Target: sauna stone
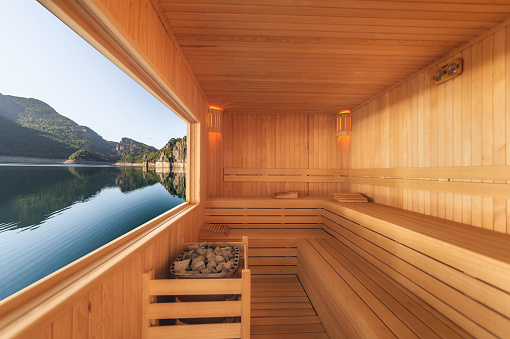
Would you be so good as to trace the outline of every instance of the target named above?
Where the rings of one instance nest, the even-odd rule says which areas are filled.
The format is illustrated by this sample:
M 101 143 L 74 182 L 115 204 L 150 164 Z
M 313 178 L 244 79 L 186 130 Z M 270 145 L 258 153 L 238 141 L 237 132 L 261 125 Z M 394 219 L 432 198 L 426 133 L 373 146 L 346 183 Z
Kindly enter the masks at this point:
M 236 252 L 234 248 L 226 243 L 209 243 L 205 242 L 201 244 L 196 244 L 188 246 L 181 256 L 179 260 L 174 262 L 174 271 L 177 273 L 200 274 L 225 273 L 234 268 L 234 261 L 236 256 Z
M 176 272 L 180 273 L 186 270 L 186 269 L 189 265 L 191 260 L 189 259 L 185 259 L 187 260 L 177 261 L 176 261 L 174 266 Z

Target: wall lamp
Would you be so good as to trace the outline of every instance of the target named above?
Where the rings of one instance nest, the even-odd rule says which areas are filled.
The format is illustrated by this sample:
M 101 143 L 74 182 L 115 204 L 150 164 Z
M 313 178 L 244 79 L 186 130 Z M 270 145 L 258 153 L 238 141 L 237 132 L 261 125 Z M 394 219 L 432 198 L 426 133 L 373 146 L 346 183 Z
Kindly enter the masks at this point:
M 336 136 L 341 136 L 350 135 L 352 127 L 351 120 L 351 111 L 349 110 L 342 110 L 337 114 L 336 129 Z
M 223 114 L 223 109 L 218 107 L 213 106 L 209 106 L 209 109 L 207 115 L 207 122 L 208 132 L 212 132 L 221 133 L 222 122 Z
M 437 69 L 433 76 L 433 82 L 437 85 L 441 84 L 458 76 L 463 72 L 463 59 L 459 58 Z

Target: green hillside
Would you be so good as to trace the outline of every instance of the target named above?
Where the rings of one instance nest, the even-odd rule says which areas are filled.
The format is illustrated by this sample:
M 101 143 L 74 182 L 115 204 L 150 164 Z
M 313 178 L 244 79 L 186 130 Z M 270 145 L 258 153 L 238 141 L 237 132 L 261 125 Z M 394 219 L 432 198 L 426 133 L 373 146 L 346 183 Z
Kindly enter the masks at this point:
M 144 155 L 153 154 L 159 150 L 155 148 L 128 138 L 124 138 L 119 142 L 107 141 L 90 128 L 80 125 L 68 118 L 56 112 L 51 106 L 37 99 L 18 97 L 0 94 L 0 155 L 61 159 L 85 160 L 109 162 L 141 162 Z
M 54 139 L 47 133 L 21 126 L 0 115 L 0 155 L 33 157 L 44 158 L 67 159 L 76 149 L 60 141 Z
M 0 115 L 23 127 L 40 132 L 42 132 L 41 136 L 50 140 L 47 146 L 53 145 L 52 141 L 62 143 L 68 146 L 65 153 L 60 149 L 44 152 L 44 154 L 48 153 L 59 158 L 67 158 L 73 153 L 81 149 L 87 150 L 108 161 L 115 161 L 115 144 L 105 140 L 90 128 L 80 125 L 56 112 L 51 106 L 39 100 L 30 98 L 24 98 L 0 94 Z M 26 151 L 19 149 L 12 150 L 16 152 Z M 28 156 L 24 153 L 17 153 L 21 156 Z M 47 157 L 41 155 L 37 157 Z M 71 152 L 67 152 L 70 148 Z

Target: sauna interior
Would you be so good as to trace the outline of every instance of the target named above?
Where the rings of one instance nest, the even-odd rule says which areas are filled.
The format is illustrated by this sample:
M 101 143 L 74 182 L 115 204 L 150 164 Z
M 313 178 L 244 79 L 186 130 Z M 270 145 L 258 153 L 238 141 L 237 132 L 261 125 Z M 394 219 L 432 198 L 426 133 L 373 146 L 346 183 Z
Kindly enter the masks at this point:
M 45 7 L 188 123 L 187 202 L 0 302 L 0 338 L 139 338 L 194 337 L 201 334 L 211 338 L 391 338 L 510 338 L 510 70 L 510 0 L 377 0 L 278 0 L 38 0 Z M 234 290 L 252 293 L 240 298 L 245 312 L 239 324 L 165 325 L 152 319 L 159 314 L 147 295 L 147 281 L 170 281 L 170 264 L 186 245 L 205 241 L 239 242 L 248 237 L 246 256 L 252 283 Z M 360 193 L 368 202 L 338 202 L 333 193 Z M 227 225 L 229 234 L 200 231 L 203 224 Z M 298 199 L 273 199 L 274 192 L 298 191 Z M 172 304 L 173 316 L 187 314 L 187 305 Z

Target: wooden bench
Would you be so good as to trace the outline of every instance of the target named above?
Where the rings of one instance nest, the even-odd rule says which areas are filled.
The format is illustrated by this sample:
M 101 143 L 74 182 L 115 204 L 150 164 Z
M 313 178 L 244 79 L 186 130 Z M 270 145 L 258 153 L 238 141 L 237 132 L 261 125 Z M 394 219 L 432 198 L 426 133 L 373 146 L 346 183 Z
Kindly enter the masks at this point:
M 329 335 L 333 337 L 393 337 L 508 337 L 510 333 L 510 236 L 378 204 L 342 204 L 329 200 L 324 202 L 323 220 L 324 228 L 333 237 L 321 239 L 303 239 L 298 241 L 298 274 Z
M 339 203 L 331 198 L 306 197 L 290 201 L 276 201 L 270 198 L 230 198 L 212 199 L 206 202 L 206 217 L 222 223 L 229 222 L 236 238 L 247 233 L 261 239 L 284 239 L 288 237 L 308 239 L 297 241 L 298 251 L 297 271 L 330 336 L 395 336 L 443 336 L 508 337 L 510 332 L 510 236 L 492 231 L 374 203 Z M 314 215 L 313 223 L 320 215 L 321 229 L 309 223 L 308 215 Z M 349 271 L 351 284 L 346 285 L 341 272 Z M 358 264 L 346 268 L 347 257 Z M 328 273 L 326 277 L 317 267 L 323 267 Z
M 440 337 L 451 338 L 470 337 L 468 333 L 444 316 L 425 303 L 418 297 L 383 272 L 376 268 L 336 239 L 332 238 L 302 239 L 298 241 L 298 275 L 330 337 L 339 338 L 345 337 L 352 338 L 385 337 L 414 338 L 418 337 L 429 338 Z
M 152 272 L 143 273 L 142 314 L 142 338 L 148 339 L 169 338 L 191 338 L 195 337 L 218 338 L 250 338 L 251 277 L 251 273 L 248 267 L 248 241 L 245 236 L 242 243 L 231 243 L 241 248 L 243 268 L 241 278 L 221 279 L 152 279 Z M 231 301 L 179 302 L 158 302 L 157 296 L 177 296 L 179 295 L 193 296 L 200 295 L 240 295 L 240 300 Z M 170 325 L 160 326 L 159 320 L 163 319 L 196 318 L 217 318 L 219 317 L 240 317 L 240 322 L 230 323 L 199 324 L 187 325 Z

